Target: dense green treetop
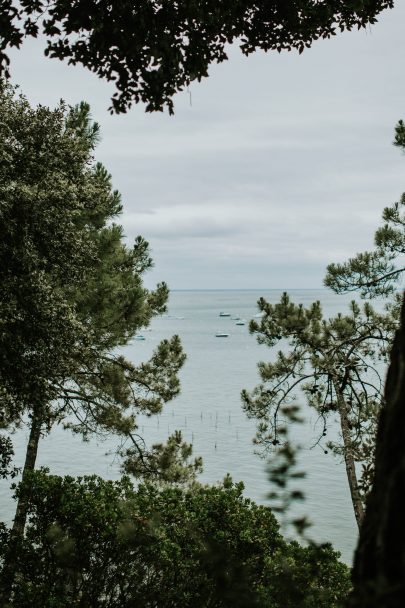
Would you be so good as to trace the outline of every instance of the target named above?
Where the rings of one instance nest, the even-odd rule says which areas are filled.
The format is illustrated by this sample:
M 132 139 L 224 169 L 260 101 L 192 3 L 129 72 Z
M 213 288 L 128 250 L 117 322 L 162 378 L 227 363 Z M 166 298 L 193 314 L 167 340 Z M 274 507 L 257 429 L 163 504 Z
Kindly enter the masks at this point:
M 79 137 L 70 126 L 66 108 L 62 105 L 54 111 L 41 107 L 33 110 L 24 98 L 15 98 L 13 89 L 2 83 L 0 91 L 0 220 L 2 236 L 0 250 L 0 374 L 3 405 L 6 398 L 10 399 L 8 411 L 2 408 L 2 422 L 6 423 L 9 416 L 18 415 L 18 409 L 54 396 L 51 386 L 56 378 L 64 377 L 74 366 L 78 352 L 87 349 L 83 336 L 88 336 L 85 324 L 78 317 L 62 290 L 82 285 L 95 263 L 97 254 L 94 241 L 91 237 L 93 229 L 91 220 L 81 222 L 80 229 L 77 220 L 81 215 L 89 216 L 99 197 L 108 200 L 107 214 L 114 215 L 118 210 L 117 201 L 103 188 L 93 186 L 90 192 L 86 185 L 93 180 L 93 172 L 90 167 L 92 143 L 87 137 Z
M 237 40 L 243 53 L 247 55 L 258 49 L 278 51 L 296 49 L 301 52 L 319 38 L 329 38 L 340 31 L 364 27 L 375 22 L 380 12 L 393 6 L 393 0 L 209 0 L 203 2 L 194 0 L 122 0 L 115 2 L 108 0 L 23 0 L 18 3 L 12 0 L 2 0 L 0 11 L 0 30 L 2 37 L 0 48 L 0 72 L 9 75 L 7 49 L 21 45 L 26 36 L 45 35 L 45 55 L 66 60 L 73 64 L 81 64 L 101 77 L 115 82 L 116 90 L 112 100 L 112 111 L 125 112 L 133 102 L 145 101 L 147 111 L 161 110 L 166 106 L 173 112 L 173 95 L 194 80 L 208 76 L 208 69 L 211 63 L 227 60 L 226 45 Z
M 178 394 L 180 386 L 177 373 L 185 359 L 178 336 L 160 342 L 149 361 L 136 365 L 114 350 L 126 344 L 135 333 L 148 324 L 153 316 L 165 310 L 168 294 L 167 286 L 161 283 L 153 292 L 143 286 L 143 275 L 152 265 L 146 241 L 139 236 L 132 247 L 124 243 L 122 228 L 113 221 L 121 211 L 120 194 L 112 188 L 110 175 L 93 157 L 100 130 L 91 119 L 88 105 L 84 103 L 70 109 L 61 104 L 54 111 L 44 107 L 32 108 L 24 97 L 18 97 L 10 86 L 2 84 L 0 90 L 0 219 L 2 237 L 0 249 L 0 426 L 7 429 L 31 419 L 31 430 L 36 426 L 36 438 L 55 423 L 62 422 L 85 437 L 92 433 L 115 433 L 128 437 L 136 428 L 135 413 L 158 413 L 165 402 Z

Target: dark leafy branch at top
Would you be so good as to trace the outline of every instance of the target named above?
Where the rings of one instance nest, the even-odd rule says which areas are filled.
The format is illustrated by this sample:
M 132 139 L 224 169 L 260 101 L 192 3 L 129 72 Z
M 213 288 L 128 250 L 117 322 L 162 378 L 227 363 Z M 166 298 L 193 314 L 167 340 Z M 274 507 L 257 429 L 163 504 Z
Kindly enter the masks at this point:
M 203 2 L 195 0 L 122 0 L 115 2 L 108 0 L 22 0 L 18 3 L 11 0 L 0 0 L 0 29 L 2 36 L 0 47 L 0 75 L 9 76 L 9 59 L 7 52 L 10 47 L 20 47 L 25 37 L 45 35 L 45 54 L 50 57 L 65 59 L 71 64 L 81 64 L 106 80 L 115 82 L 116 90 L 112 99 L 111 112 L 126 112 L 133 103 L 145 102 L 147 111 L 162 111 L 165 106 L 173 113 L 173 95 L 193 81 L 207 77 L 210 64 L 227 60 L 226 45 L 238 39 L 243 54 L 247 55 L 258 49 L 279 51 L 297 49 L 300 53 L 318 39 L 333 37 L 337 32 L 366 26 L 375 23 L 380 12 L 393 6 L 393 0 L 207 0 Z

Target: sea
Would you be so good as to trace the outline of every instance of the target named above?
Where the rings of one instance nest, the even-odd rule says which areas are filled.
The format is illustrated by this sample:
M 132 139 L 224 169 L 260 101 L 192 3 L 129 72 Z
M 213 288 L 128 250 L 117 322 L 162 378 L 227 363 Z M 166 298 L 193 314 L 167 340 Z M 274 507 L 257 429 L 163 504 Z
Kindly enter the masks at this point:
M 202 483 L 217 484 L 229 473 L 235 482 L 243 481 L 245 496 L 261 504 L 271 504 L 268 495 L 273 489 L 269 480 L 266 459 L 255 453 L 255 422 L 248 419 L 242 408 L 240 394 L 243 389 L 251 390 L 259 381 L 257 362 L 271 359 L 275 355 L 268 347 L 258 344 L 254 336 L 249 333 L 248 322 L 258 313 L 257 300 L 262 296 L 272 303 L 279 301 L 282 290 L 206 290 L 202 291 L 171 291 L 168 313 L 153 320 L 150 327 L 141 333 L 144 339 L 134 339 L 124 349 L 124 355 L 135 362 L 148 359 L 160 341 L 175 334 L 180 336 L 187 358 L 181 373 L 181 395 L 166 405 L 161 415 L 138 418 L 138 431 L 148 445 L 161 442 L 178 428 L 187 442 L 192 443 L 194 455 L 203 457 L 204 470 L 200 477 Z M 298 394 L 297 400 L 305 423 L 295 425 L 291 432 L 294 443 L 299 446 L 297 470 L 304 472 L 306 477 L 299 480 L 299 488 L 305 495 L 304 501 L 294 505 L 291 512 L 283 516 L 282 527 L 287 536 L 294 536 L 287 520 L 297 516 L 307 516 L 312 525 L 307 534 L 317 542 L 330 542 L 341 554 L 341 559 L 351 565 L 358 534 L 347 483 L 344 464 L 340 458 L 325 452 L 325 444 L 316 443 L 322 431 L 318 416 Z M 121 476 L 119 459 L 116 455 L 117 441 L 113 438 L 84 441 L 58 426 L 40 443 L 37 465 L 48 467 L 53 474 L 79 476 L 95 474 L 111 479 L 117 479 Z M 325 289 L 288 290 L 291 300 L 306 306 L 319 299 L 326 317 L 345 312 L 353 295 L 337 295 Z M 0 483 L 0 520 L 11 521 L 14 506 L 8 481 Z M 13 436 L 17 464 L 22 464 L 27 437 L 27 431 L 20 431 Z M 336 438 L 339 432 L 338 420 L 330 420 L 329 437 Z M 246 325 L 237 325 L 237 318 L 246 321 Z M 216 337 L 217 333 L 227 333 L 229 337 Z M 225 311 L 231 316 L 219 316 Z

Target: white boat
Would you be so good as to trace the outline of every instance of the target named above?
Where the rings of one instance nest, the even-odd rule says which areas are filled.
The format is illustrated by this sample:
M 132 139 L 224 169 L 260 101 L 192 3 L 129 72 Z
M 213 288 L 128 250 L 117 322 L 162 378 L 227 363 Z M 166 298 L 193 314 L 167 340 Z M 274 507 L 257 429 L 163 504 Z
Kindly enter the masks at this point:
M 136 340 L 140 341 L 145 340 L 145 337 L 142 335 L 137 335 L 133 338 Z
M 219 315 L 221 317 L 229 317 L 232 315 L 228 312 L 220 312 Z
M 230 334 L 219 332 L 215 334 L 215 337 L 222 338 L 226 338 L 230 336 L 228 335 Z

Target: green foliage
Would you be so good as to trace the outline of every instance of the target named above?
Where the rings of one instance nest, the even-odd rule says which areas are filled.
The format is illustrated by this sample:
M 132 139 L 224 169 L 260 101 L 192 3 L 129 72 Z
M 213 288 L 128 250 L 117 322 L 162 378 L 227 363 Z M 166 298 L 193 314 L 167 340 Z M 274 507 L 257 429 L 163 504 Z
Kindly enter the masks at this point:
M 149 361 L 135 365 L 114 350 L 126 344 L 137 331 L 148 325 L 152 317 L 164 311 L 168 296 L 167 285 L 159 284 L 154 292 L 143 287 L 143 275 L 152 265 L 147 242 L 139 236 L 131 248 L 124 243 L 122 228 L 113 222 L 122 209 L 119 193 L 113 189 L 110 176 L 104 167 L 92 158 L 99 138 L 99 126 L 92 121 L 88 104 L 83 102 L 74 108 L 67 108 L 62 102 L 54 111 L 44 107 L 32 108 L 23 96 L 18 97 L 12 87 L 3 83 L 0 88 L 0 220 L 2 235 L 0 246 L 0 428 L 11 428 L 29 422 L 36 431 L 36 444 L 41 432 L 49 431 L 54 423 L 62 423 L 85 438 L 94 433 L 136 437 L 136 413 L 154 414 L 161 411 L 163 404 L 177 395 L 180 389 L 177 373 L 186 359 L 177 335 L 160 343 Z M 34 452 L 29 465 L 34 466 Z
M 288 608 L 331 608 L 341 606 L 350 589 L 350 584 L 348 568 L 336 559 L 337 554 L 329 543 L 321 546 L 311 545 L 304 547 L 293 541 L 288 544 L 287 552 L 274 552 L 268 560 L 267 565 L 271 573 L 270 586 L 267 592 L 268 605 L 264 601 L 265 606 Z M 287 587 L 290 593 L 284 593 Z
M 264 608 L 309 607 L 334 608 L 346 595 L 349 589 L 348 568 L 338 561 L 338 555 L 329 547 L 321 549 L 303 548 L 296 543 L 286 543 L 279 534 L 276 520 L 268 507 L 259 506 L 242 496 L 242 484 L 233 484 L 228 478 L 224 485 L 213 487 L 194 485 L 192 490 L 170 487 L 160 489 L 155 485 L 142 485 L 136 491 L 126 477 L 117 482 L 105 481 L 97 477 L 80 478 L 48 476 L 44 470 L 30 475 L 17 492 L 29 499 L 29 524 L 18 554 L 11 606 L 22 608 L 34 606 L 48 607 L 93 606 L 110 608 L 141 607 L 237 607 L 260 606 Z M 8 534 L 3 530 L 0 552 L 5 550 Z
M 12 467 L 11 465 L 14 454 L 13 446 L 10 438 L 2 435 L 0 435 L 0 478 L 14 477 L 18 474 L 18 470 L 16 467 Z
M 162 484 L 189 484 L 195 481 L 198 474 L 202 472 L 203 467 L 202 458 L 200 457 L 195 458 L 193 462 L 188 461 L 192 455 L 192 445 L 183 441 L 181 431 L 176 431 L 169 436 L 165 444 L 154 444 L 149 452 L 140 450 L 138 442 L 132 447 L 122 450 L 121 454 L 124 458 L 124 463 L 123 467 L 125 472 L 131 474 L 135 477 L 141 477 L 145 480 L 150 480 Z
M 260 298 L 258 305 L 263 315 L 260 321 L 250 321 L 250 331 L 256 334 L 259 342 L 273 348 L 279 341 L 285 350 L 277 352 L 273 361 L 258 363 L 261 383 L 250 393 L 245 390 L 242 394 L 243 406 L 248 416 L 258 420 L 256 442 L 262 449 L 264 454 L 272 451 L 283 439 L 282 435 L 286 419 L 292 420 L 297 419 L 296 402 L 300 395 L 305 397 L 308 404 L 318 412 L 322 428 L 315 443 L 328 448 L 343 456 L 349 466 L 348 458 L 363 464 L 363 475 L 360 485 L 363 500 L 368 491 L 372 475 L 373 449 L 377 418 L 383 399 L 383 381 L 380 374 L 380 363 L 386 362 L 397 321 L 396 312 L 390 309 L 384 313 L 377 313 L 368 302 L 361 308 L 353 301 L 350 306 L 349 314 L 323 319 L 320 302 L 316 302 L 307 308 L 291 302 L 285 293 L 280 302 L 274 305 Z M 337 415 L 340 420 L 342 432 L 342 443 L 330 442 L 325 445 L 328 428 L 328 419 Z
M 91 238 L 92 226 L 88 221 L 78 231 L 75 219 L 94 207 L 98 198 L 108 196 L 103 190 L 88 192 L 86 183 L 91 172 L 88 166 L 91 154 L 91 143 L 85 138 L 79 139 L 66 125 L 67 110 L 62 104 L 53 111 L 40 107 L 34 110 L 23 97 L 15 98 L 12 88 L 2 84 L 0 90 L 0 221 L 2 236 L 0 247 L 0 376 L 2 404 L 6 404 L 0 415 L 2 425 L 19 418 L 26 407 L 56 397 L 55 382 L 77 367 L 77 356 L 86 350 L 87 329 L 63 293 L 63 288 L 81 286 L 96 261 L 96 249 Z
M 0 49 L 0 74 L 9 75 L 7 49 L 11 47 L 20 47 L 25 37 L 43 35 L 46 40 L 45 55 L 66 60 L 73 64 L 80 63 L 101 77 L 115 82 L 116 92 L 112 99 L 112 111 L 125 112 L 133 102 L 145 101 L 147 111 L 162 110 L 165 105 L 173 112 L 173 95 L 192 82 L 208 76 L 208 68 L 214 62 L 227 60 L 226 45 L 237 40 L 243 53 L 247 55 L 258 49 L 279 51 L 296 49 L 300 53 L 318 39 L 330 38 L 340 31 L 363 27 L 375 23 L 380 12 L 393 6 L 393 0 L 262 0 L 205 1 L 161 2 L 157 0 L 123 0 L 119 2 L 91 0 L 72 3 L 65 0 L 26 0 L 17 5 L 10 0 L 4 0 L 2 4 L 0 23 L 2 38 Z
M 362 297 L 392 296 L 388 306 L 400 320 L 392 345 L 390 360 L 385 389 L 385 401 L 378 423 L 378 430 L 366 448 L 375 452 L 375 461 L 366 473 L 373 485 L 367 500 L 367 507 L 356 552 L 352 574 L 353 590 L 348 605 L 359 608 L 387 606 L 400 608 L 404 602 L 404 533 L 402 520 L 403 506 L 403 460 L 404 378 L 403 372 L 405 347 L 404 332 L 404 300 L 395 292 L 401 285 L 403 279 L 405 244 L 405 194 L 401 195 L 400 201 L 383 210 L 384 225 L 375 232 L 375 250 L 357 255 L 345 264 L 329 266 L 325 283 L 337 292 L 359 289 Z M 400 119 L 395 129 L 394 145 L 405 151 L 405 123 Z M 402 312 L 398 314 L 402 299 Z
M 288 517 L 291 507 L 296 501 L 300 501 L 304 499 L 304 495 L 302 491 L 297 489 L 295 484 L 296 480 L 305 478 L 305 472 L 296 471 L 298 447 L 293 444 L 289 439 L 288 434 L 288 426 L 277 429 L 279 437 L 283 437 L 283 442 L 274 450 L 272 455 L 268 462 L 267 469 L 269 480 L 274 489 L 268 494 L 271 504 L 272 511 L 280 514 L 282 527 L 287 531 L 289 524 L 293 526 L 299 536 L 305 540 L 308 540 L 305 535 L 306 529 L 311 525 L 306 517 L 300 517 L 289 521 Z M 292 419 L 289 415 L 288 408 L 281 408 L 281 412 L 291 423 Z
M 405 411 L 404 407 L 405 397 L 405 301 L 401 313 L 401 322 L 393 343 L 385 390 L 386 404 L 381 413 L 377 437 L 375 471 L 373 487 L 367 502 L 367 508 L 356 551 L 352 573 L 353 589 L 346 607 L 357 608 L 403 608 L 405 595 L 405 531 L 403 515 L 404 509 L 404 475 Z
M 375 245 L 375 250 L 358 254 L 343 264 L 330 264 L 327 268 L 327 273 L 324 283 L 337 293 L 359 290 L 363 297 L 388 296 L 394 293 L 401 281 L 405 268 L 404 264 L 405 244 L 405 193 L 403 193 L 399 201 L 384 209 L 382 216 L 384 224 L 376 231 L 374 239 Z M 395 129 L 395 145 L 405 150 L 405 124 L 400 120 Z

